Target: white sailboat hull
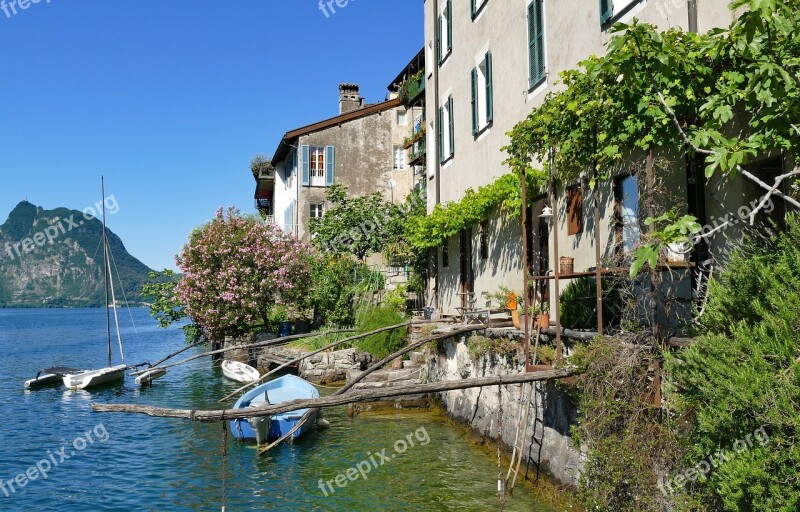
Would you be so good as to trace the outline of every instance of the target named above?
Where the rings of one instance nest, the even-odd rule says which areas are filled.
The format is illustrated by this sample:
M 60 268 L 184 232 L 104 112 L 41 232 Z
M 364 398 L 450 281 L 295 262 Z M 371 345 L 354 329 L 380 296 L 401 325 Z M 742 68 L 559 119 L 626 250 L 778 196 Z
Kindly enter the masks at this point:
M 232 380 L 242 383 L 249 383 L 257 381 L 260 376 L 258 370 L 246 364 L 232 360 L 224 360 L 221 365 L 224 376 Z
M 127 369 L 127 365 L 119 365 L 95 370 L 89 370 L 63 376 L 64 385 L 68 388 L 73 390 L 84 389 L 119 380 L 123 380 Z
M 152 368 L 138 376 L 135 380 L 136 385 L 144 385 L 151 384 L 153 380 L 157 379 L 165 375 L 167 370 L 159 368 Z

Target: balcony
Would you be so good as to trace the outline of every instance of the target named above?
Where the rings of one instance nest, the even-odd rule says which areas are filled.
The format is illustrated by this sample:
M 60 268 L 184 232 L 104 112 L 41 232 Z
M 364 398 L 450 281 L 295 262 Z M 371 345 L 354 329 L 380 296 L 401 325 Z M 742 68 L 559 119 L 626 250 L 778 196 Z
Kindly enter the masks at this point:
M 422 138 L 415 143 L 411 148 L 409 152 L 409 165 L 414 166 L 425 165 L 426 149 L 426 145 L 425 140 L 426 139 Z
M 402 82 L 399 87 L 398 92 L 398 98 L 404 105 L 409 106 L 413 105 L 424 95 L 426 84 L 425 73 L 424 68 Z

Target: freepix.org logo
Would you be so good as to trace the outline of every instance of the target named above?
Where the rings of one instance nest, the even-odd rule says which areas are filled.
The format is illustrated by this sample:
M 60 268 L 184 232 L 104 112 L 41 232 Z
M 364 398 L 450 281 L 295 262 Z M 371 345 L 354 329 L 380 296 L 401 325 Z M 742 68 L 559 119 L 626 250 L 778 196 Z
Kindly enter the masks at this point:
M 18 14 L 18 12 L 26 10 L 32 5 L 38 4 L 43 1 L 49 4 L 52 0 L 0 0 L 0 8 L 5 14 L 8 19 L 9 19 Z

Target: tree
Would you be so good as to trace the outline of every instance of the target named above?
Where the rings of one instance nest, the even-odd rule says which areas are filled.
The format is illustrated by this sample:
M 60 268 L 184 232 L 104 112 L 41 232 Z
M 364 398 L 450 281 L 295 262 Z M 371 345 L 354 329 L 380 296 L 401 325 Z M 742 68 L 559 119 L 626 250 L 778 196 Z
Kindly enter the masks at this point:
M 311 219 L 310 228 L 315 246 L 327 254 L 351 254 L 362 261 L 371 254 L 382 251 L 388 242 L 398 239 L 402 232 L 402 213 L 399 207 L 385 200 L 381 194 L 377 192 L 367 196 L 347 197 L 347 187 L 337 184 L 329 188 L 326 197 L 328 203 L 332 205 L 321 219 Z
M 149 308 L 150 313 L 157 321 L 160 328 L 167 328 L 172 324 L 184 321 L 188 318 L 185 305 L 180 301 L 176 293 L 176 288 L 180 279 L 172 270 L 166 269 L 161 272 L 150 272 L 150 281 L 143 286 L 142 295 L 150 303 Z M 202 334 L 196 324 L 191 323 L 182 326 L 187 343 L 193 343 L 200 340 Z
M 266 330 L 270 329 L 269 314 L 273 307 L 281 306 L 296 310 L 305 302 L 312 283 L 310 269 L 317 256 L 309 245 L 252 216 L 242 216 L 236 208 L 230 208 L 225 214 L 221 208 L 213 221 L 195 230 L 177 260 L 183 276 L 176 288 L 178 298 L 190 318 L 202 328 L 206 336 L 213 341 L 221 341 L 226 336 L 239 336 L 258 328 Z

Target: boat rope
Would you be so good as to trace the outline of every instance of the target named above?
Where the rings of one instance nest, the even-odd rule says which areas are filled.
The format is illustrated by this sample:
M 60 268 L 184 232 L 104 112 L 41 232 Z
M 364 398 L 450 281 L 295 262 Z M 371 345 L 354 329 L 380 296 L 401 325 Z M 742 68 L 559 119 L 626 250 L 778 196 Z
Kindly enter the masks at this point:
M 123 287 L 119 271 L 117 267 L 115 259 L 112 253 L 109 250 L 110 257 L 119 282 L 120 282 L 120 287 L 122 292 L 125 305 L 127 311 L 134 331 L 134 335 L 138 338 L 138 331 L 135 324 L 126 294 L 124 285 Z
M 224 411 L 221 417 L 221 419 L 223 433 L 222 440 L 222 461 L 221 474 L 222 491 L 221 502 L 222 500 L 221 508 L 221 512 L 226 512 L 226 471 L 228 435 L 227 423 L 224 418 Z
M 505 504 L 505 480 L 503 476 L 502 459 L 502 416 L 503 412 L 502 401 L 502 385 L 498 384 L 498 402 L 497 435 L 498 476 L 498 482 L 499 510 L 504 510 Z

